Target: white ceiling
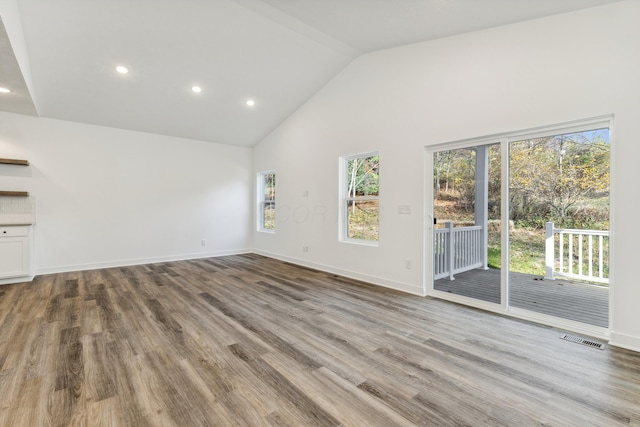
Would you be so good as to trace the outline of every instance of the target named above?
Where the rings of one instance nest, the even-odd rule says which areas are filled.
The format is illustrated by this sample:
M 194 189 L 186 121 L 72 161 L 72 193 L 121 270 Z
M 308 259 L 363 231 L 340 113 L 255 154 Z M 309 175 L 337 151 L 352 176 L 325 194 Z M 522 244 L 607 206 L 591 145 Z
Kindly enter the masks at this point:
M 12 91 L 10 95 L 4 95 L 0 94 L 0 110 L 30 115 L 37 115 L 36 110 L 25 81 L 19 67 L 18 61 L 14 53 L 3 23 L 2 19 L 0 19 L 0 87 L 8 88 Z
M 618 0 L 0 0 L 0 4 L 17 3 L 18 16 L 2 16 L 6 29 L 0 25 L 0 87 L 11 87 L 12 93 L 0 96 L 0 110 L 133 130 L 243 146 L 253 146 L 300 106 L 357 56 L 371 51 L 458 34 L 613 2 Z M 16 49 L 18 37 L 23 41 L 27 60 L 18 61 L 8 42 Z M 127 75 L 118 75 L 113 68 L 121 63 L 131 70 Z M 199 95 L 190 91 L 193 84 L 204 88 Z M 249 109 L 244 102 L 255 98 L 256 106 Z M 21 34 L 9 30 L 21 27 Z

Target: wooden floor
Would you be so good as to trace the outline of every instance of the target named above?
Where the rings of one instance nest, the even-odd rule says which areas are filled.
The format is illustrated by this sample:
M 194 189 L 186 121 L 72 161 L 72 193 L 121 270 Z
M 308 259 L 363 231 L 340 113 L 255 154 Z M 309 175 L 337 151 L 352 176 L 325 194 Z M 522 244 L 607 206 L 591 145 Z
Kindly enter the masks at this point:
M 430 426 L 599 426 L 640 425 L 640 354 L 610 347 L 598 350 L 559 339 L 561 331 L 436 300 L 407 295 L 254 255 L 229 257 L 41 276 L 32 283 L 0 286 L 0 426 Z
M 608 327 L 609 311 L 609 296 L 607 287 L 584 284 L 557 279 L 553 280 L 542 280 L 540 276 L 511 272 L 509 278 L 510 287 L 509 296 L 509 305 L 539 313 L 545 314 L 601 327 Z M 439 279 L 434 282 L 434 288 L 441 291 L 452 293 L 499 304 L 501 291 L 500 286 L 500 270 L 494 269 L 486 270 L 472 270 L 456 275 L 454 282 L 447 279 Z

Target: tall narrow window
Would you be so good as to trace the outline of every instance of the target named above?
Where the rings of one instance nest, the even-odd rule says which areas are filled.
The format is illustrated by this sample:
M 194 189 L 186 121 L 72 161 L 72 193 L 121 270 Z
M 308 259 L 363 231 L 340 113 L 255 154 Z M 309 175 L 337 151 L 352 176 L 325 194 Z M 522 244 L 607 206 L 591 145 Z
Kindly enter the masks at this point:
M 260 231 L 275 232 L 276 198 L 276 173 L 273 171 L 259 173 L 259 194 L 259 222 L 258 227 Z
M 379 156 L 377 152 L 342 158 L 342 183 L 341 224 L 342 228 L 341 235 L 343 240 L 355 240 L 373 242 L 378 242 L 379 214 Z

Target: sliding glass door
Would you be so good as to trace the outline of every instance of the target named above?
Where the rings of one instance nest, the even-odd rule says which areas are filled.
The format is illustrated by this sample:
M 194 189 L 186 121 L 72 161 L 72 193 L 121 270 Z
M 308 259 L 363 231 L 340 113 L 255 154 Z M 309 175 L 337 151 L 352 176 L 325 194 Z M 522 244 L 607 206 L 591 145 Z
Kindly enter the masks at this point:
M 598 328 L 608 328 L 609 310 L 609 224 L 610 134 L 609 118 L 584 123 L 499 136 L 491 140 L 448 144 L 428 151 L 427 166 L 430 182 L 428 213 L 433 213 L 427 225 L 429 276 L 427 280 L 428 294 L 511 312 L 553 323 L 555 318 L 565 325 L 582 324 Z

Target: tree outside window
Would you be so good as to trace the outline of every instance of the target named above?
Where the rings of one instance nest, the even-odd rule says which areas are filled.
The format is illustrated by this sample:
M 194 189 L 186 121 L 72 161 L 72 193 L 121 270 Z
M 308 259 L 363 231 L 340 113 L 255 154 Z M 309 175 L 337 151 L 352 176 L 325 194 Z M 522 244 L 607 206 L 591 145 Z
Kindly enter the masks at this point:
M 379 155 L 374 153 L 344 158 L 344 172 L 345 176 L 343 189 L 344 193 L 343 211 L 344 225 L 344 238 L 369 241 L 378 241 L 379 235 Z
M 259 177 L 260 186 L 259 190 L 260 206 L 260 216 L 259 229 L 262 231 L 275 231 L 276 197 L 276 176 L 275 172 L 262 172 Z

